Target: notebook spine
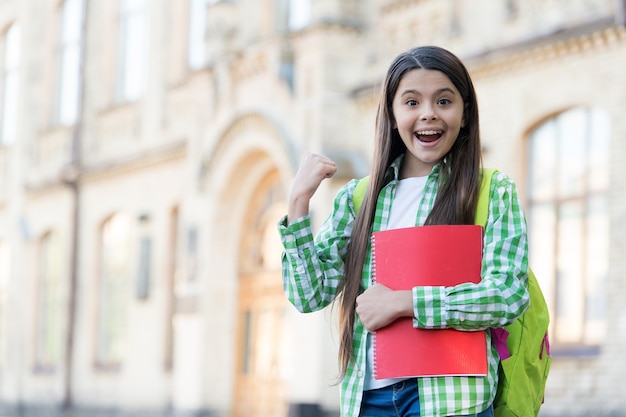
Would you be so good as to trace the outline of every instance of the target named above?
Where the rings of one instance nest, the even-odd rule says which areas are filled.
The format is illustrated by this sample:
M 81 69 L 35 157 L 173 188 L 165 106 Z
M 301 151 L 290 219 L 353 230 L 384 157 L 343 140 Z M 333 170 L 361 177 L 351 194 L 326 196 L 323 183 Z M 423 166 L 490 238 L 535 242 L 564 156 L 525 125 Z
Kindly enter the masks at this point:
M 376 282 L 376 235 L 377 234 L 373 233 L 371 239 L 371 277 L 372 283 Z
M 371 277 L 372 283 L 376 283 L 376 234 L 373 232 L 371 240 Z M 376 340 L 376 332 L 372 332 L 372 365 L 373 375 L 374 379 L 378 379 L 377 358 L 376 349 L 377 345 Z
M 372 365 L 373 375 L 374 379 L 378 379 L 377 359 L 376 350 L 376 333 L 375 331 L 372 335 Z

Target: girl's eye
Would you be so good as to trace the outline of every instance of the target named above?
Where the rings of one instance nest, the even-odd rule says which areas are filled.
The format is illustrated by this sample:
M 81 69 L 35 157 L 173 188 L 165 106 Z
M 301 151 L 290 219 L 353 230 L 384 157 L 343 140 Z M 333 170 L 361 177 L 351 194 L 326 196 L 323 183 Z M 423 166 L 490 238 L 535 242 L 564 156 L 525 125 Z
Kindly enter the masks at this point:
M 414 106 L 418 105 L 418 104 L 417 100 L 411 99 L 409 100 L 407 100 L 406 104 L 409 106 Z
M 438 104 L 441 105 L 447 105 L 451 103 L 452 102 L 448 99 L 446 98 L 442 98 L 438 100 Z

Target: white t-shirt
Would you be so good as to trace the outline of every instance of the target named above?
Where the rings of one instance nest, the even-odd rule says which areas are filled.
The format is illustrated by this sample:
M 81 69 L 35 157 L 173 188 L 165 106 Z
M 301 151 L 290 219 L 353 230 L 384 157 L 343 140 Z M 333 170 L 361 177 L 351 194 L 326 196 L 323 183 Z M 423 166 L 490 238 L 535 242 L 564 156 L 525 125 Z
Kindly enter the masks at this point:
M 422 198 L 428 176 L 422 177 L 412 177 L 400 180 L 397 185 L 386 230 L 416 226 L 417 213 L 420 202 Z M 368 332 L 367 339 L 367 365 L 364 389 L 368 390 L 382 388 L 393 384 L 407 378 L 374 379 L 373 372 L 373 365 L 374 355 L 372 343 L 372 334 Z

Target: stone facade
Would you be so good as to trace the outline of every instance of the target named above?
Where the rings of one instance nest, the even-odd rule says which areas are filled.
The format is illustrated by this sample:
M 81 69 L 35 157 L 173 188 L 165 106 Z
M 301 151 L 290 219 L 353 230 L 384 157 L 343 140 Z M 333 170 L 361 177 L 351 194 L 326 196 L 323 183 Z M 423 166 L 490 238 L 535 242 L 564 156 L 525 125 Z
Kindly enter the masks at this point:
M 336 190 L 348 180 L 368 171 L 378 88 L 391 59 L 399 52 L 419 44 L 436 44 L 449 48 L 466 62 L 478 92 L 486 166 L 497 166 L 517 181 L 523 197 L 527 189 L 526 141 L 531 130 L 547 118 L 576 106 L 601 107 L 610 119 L 610 266 L 606 289 L 607 338 L 592 352 L 556 350 L 542 415 L 626 416 L 625 387 L 626 309 L 620 298 L 626 288 L 626 239 L 621 231 L 626 223 L 626 169 L 619 159 L 626 154 L 626 34 L 623 1 L 607 0 L 377 0 L 319 0 L 304 2 L 269 0 L 207 1 L 201 9 L 201 66 L 189 66 L 193 0 L 144 2 L 146 45 L 146 71 L 139 76 L 145 87 L 138 98 L 119 99 L 121 2 L 87 2 L 81 112 L 75 123 L 60 123 L 53 117 L 58 85 L 59 18 L 63 2 L 56 0 L 0 0 L 0 69 L 7 30 L 15 23 L 20 27 L 19 94 L 15 140 L 0 147 L 0 415 L 287 416 L 338 415 L 335 315 L 328 311 L 301 316 L 275 295 L 281 291 L 275 225 L 286 209 L 286 198 L 301 155 L 304 151 L 325 152 L 339 163 L 338 177 L 324 183 L 312 202 L 313 225 L 318 227 L 328 213 Z M 130 238 L 123 304 L 124 354 L 116 364 L 98 362 L 102 297 L 107 261 L 103 254 L 103 227 L 118 212 L 131 219 L 125 231 Z M 59 350 L 50 367 L 38 360 L 46 264 L 42 260 L 42 243 L 51 231 L 59 235 Z M 308 4 L 300 21 L 288 23 L 289 5 Z

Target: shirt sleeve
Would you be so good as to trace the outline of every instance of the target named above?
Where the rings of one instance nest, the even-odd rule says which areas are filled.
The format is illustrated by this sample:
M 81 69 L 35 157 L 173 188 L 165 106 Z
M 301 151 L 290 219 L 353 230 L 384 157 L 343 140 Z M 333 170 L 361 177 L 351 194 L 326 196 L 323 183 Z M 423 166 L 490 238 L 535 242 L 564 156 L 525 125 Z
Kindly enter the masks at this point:
M 480 330 L 492 327 L 502 327 L 514 321 L 528 308 L 529 302 L 528 283 L 528 251 L 526 221 L 514 181 L 498 171 L 493 177 L 491 185 L 488 221 L 485 229 L 481 283 L 466 283 L 451 287 L 413 287 L 414 313 L 414 326 L 421 328 L 455 328 L 461 330 Z
M 283 289 L 289 301 L 301 312 L 312 312 L 324 308 L 334 300 L 343 277 L 345 259 L 355 216 L 352 200 L 352 196 L 357 180 L 352 180 L 340 189 L 335 198 L 332 212 L 322 226 L 314 239 L 309 215 L 294 220 L 288 225 L 286 216 L 281 219 L 278 224 L 278 229 L 284 249 L 282 256 L 282 267 Z

